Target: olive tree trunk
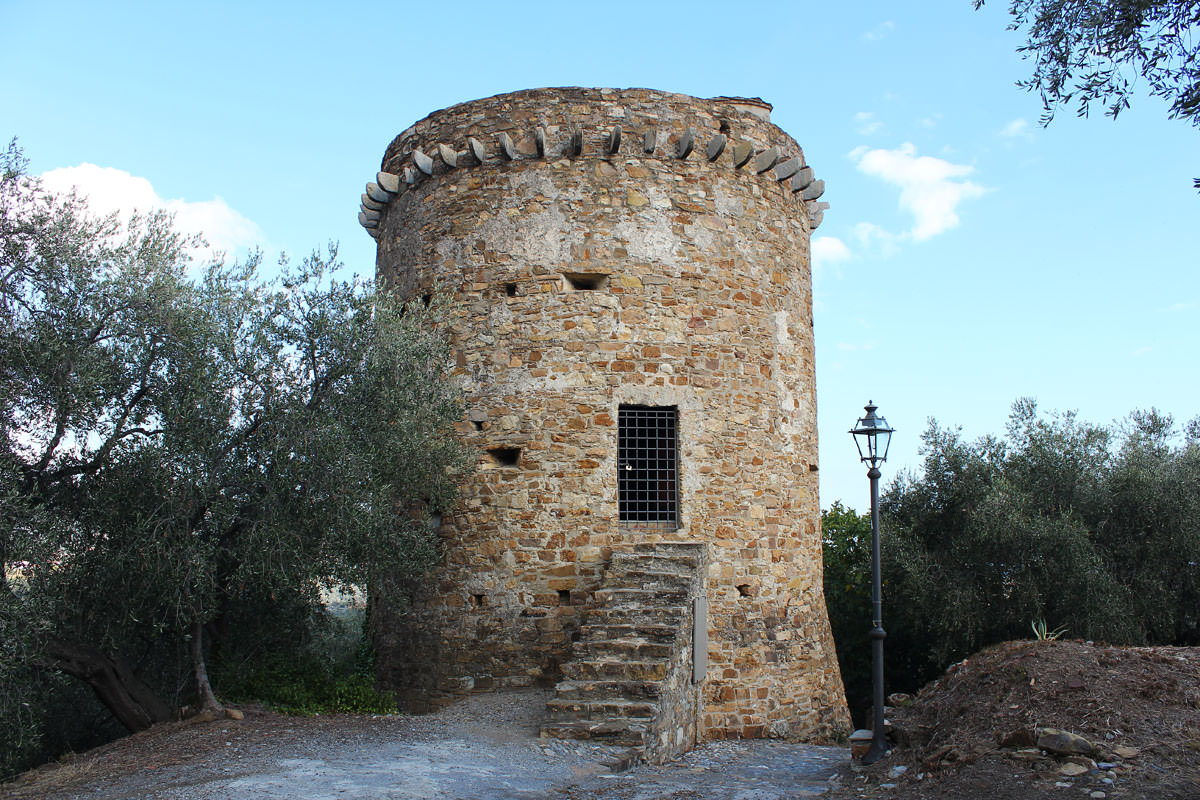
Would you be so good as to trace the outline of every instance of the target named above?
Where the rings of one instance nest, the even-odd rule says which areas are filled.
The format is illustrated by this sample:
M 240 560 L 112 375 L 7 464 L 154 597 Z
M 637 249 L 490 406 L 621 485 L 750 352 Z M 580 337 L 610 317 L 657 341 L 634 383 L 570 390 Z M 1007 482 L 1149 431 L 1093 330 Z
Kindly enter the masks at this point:
M 148 728 L 154 724 L 170 720 L 172 715 L 169 707 L 152 689 L 139 679 L 126 662 L 119 657 L 110 657 L 93 647 L 57 639 L 47 642 L 46 651 L 52 665 L 66 674 L 81 680 L 88 684 L 101 702 L 129 732 L 134 733 Z
M 190 650 L 197 693 L 197 711 L 210 711 L 216 714 L 224 713 L 224 708 L 217 699 L 212 689 L 208 676 L 203 649 L 203 625 L 198 622 L 193 622 L 191 628 Z

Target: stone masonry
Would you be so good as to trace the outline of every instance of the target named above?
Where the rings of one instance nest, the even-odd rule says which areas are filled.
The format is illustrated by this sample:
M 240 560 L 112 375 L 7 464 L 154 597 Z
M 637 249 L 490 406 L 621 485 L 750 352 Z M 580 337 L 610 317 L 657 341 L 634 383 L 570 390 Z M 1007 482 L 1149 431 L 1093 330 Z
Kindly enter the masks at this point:
M 479 451 L 479 468 L 464 487 L 459 507 L 441 520 L 444 562 L 404 600 L 379 596 L 374 610 L 379 681 L 397 689 L 409 711 L 432 709 L 472 691 L 601 677 L 627 646 L 662 658 L 665 668 L 647 666 L 644 678 L 670 682 L 671 709 L 648 703 L 634 726 L 678 752 L 697 738 L 752 737 L 827 738 L 848 730 L 849 722 L 822 591 L 809 238 L 827 205 L 798 144 L 769 120 L 771 106 L 754 98 L 701 99 L 658 91 L 566 88 L 530 90 L 469 102 L 433 113 L 398 136 L 387 149 L 376 181 L 368 184 L 359 220 L 378 241 L 377 274 L 412 301 L 442 290 L 453 298 L 448 327 L 457 354 L 453 369 L 467 399 L 460 434 Z M 602 608 L 639 597 L 612 582 L 639 571 L 622 562 L 674 542 L 697 548 L 701 575 L 686 590 L 708 605 L 693 673 L 692 634 L 607 645 L 592 639 L 617 638 Z M 642 413 L 666 418 L 670 435 L 651 441 L 623 421 Z M 598 710 L 551 703 L 566 728 Z M 681 596 L 682 616 L 668 617 L 682 630 L 696 623 Z M 576 728 L 612 730 L 585 722 Z
M 594 604 L 586 610 L 572 659 L 562 666 L 562 679 L 556 686 L 555 697 L 547 703 L 551 721 L 542 728 L 542 736 L 595 739 L 636 748 L 649 762 L 659 763 L 688 750 L 696 740 L 702 709 L 696 686 L 698 671 L 702 676 L 706 659 L 693 648 L 705 647 L 707 618 L 706 597 L 707 546 L 702 542 L 640 543 L 614 552 Z

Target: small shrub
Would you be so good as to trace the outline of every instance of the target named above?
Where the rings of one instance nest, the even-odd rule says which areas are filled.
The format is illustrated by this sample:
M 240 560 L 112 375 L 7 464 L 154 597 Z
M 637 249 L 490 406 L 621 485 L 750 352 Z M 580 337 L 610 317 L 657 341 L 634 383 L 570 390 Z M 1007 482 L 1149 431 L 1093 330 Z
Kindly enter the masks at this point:
M 311 715 L 326 713 L 393 713 L 396 709 L 396 700 L 391 694 L 377 691 L 371 678 L 361 673 L 342 673 L 329 661 L 310 654 L 299 657 L 287 654 L 279 654 L 252 665 L 238 674 L 222 674 L 219 686 L 223 697 L 233 702 L 258 702 L 284 713 Z
M 1066 633 L 1067 629 L 1064 625 L 1053 630 L 1049 630 L 1045 619 L 1038 619 L 1030 623 L 1037 641 L 1052 641 L 1056 640 Z
M 215 684 L 222 697 L 234 703 L 261 703 L 283 713 L 310 715 L 325 713 L 394 713 L 397 707 L 394 695 L 376 690 L 373 679 L 374 654 L 364 633 L 365 614 L 361 607 L 331 602 L 319 613 L 311 614 L 304 626 L 303 644 L 291 647 L 277 643 L 268 651 L 255 650 L 245 654 L 237 663 L 223 662 L 216 671 Z

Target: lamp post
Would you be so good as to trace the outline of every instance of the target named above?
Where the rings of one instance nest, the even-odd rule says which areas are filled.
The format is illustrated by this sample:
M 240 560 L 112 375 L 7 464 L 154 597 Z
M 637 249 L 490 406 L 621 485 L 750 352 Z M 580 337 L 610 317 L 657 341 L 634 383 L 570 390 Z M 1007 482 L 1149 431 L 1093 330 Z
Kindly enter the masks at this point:
M 879 464 L 885 462 L 892 432 L 885 418 L 876 414 L 877 407 L 870 400 L 865 407 L 866 415 L 858 419 L 851 431 L 860 455 L 860 460 L 869 465 L 868 476 L 870 481 L 872 532 L 872 629 L 869 634 L 872 642 L 873 726 L 872 744 L 861 762 L 869 765 L 877 761 L 887 752 L 884 722 L 883 642 L 886 636 L 882 623 L 881 567 L 878 498 Z

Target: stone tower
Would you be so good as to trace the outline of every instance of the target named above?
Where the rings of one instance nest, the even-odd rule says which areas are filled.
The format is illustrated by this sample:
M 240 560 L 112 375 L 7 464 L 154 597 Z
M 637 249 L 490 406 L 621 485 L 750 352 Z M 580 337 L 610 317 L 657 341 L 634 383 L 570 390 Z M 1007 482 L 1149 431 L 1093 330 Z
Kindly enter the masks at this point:
M 412 594 L 409 607 L 379 597 L 376 642 L 380 681 L 397 688 L 410 710 L 434 708 L 468 692 L 508 686 L 557 685 L 548 735 L 604 736 L 644 747 L 649 759 L 665 759 L 701 738 L 780 736 L 816 739 L 848 729 L 848 718 L 822 590 L 809 238 L 826 205 L 798 144 L 770 121 L 771 105 L 754 98 L 701 99 L 658 91 L 568 88 L 521 91 L 438 110 L 399 135 L 386 150 L 380 173 L 364 195 L 360 221 L 378 241 L 377 272 L 398 293 L 416 299 L 438 290 L 451 294 L 455 373 L 467 400 L 460 433 L 479 452 L 479 468 L 464 488 L 460 506 L 441 520 L 445 560 Z

